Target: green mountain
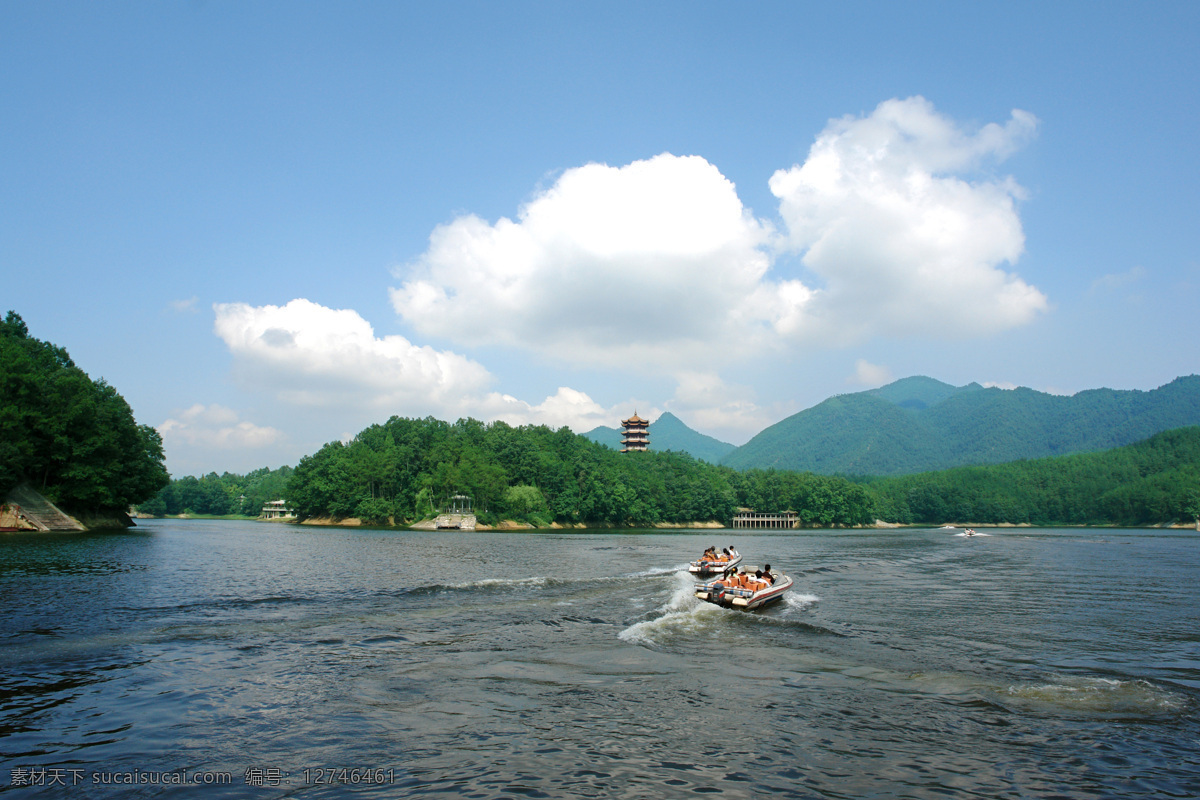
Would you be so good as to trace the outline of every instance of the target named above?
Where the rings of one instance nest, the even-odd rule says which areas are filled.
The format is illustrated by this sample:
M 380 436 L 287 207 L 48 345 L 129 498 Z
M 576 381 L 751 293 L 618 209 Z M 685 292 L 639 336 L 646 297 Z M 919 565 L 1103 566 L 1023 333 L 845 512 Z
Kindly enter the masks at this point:
M 762 468 L 805 470 L 826 474 L 895 475 L 1107 449 L 1130 444 L 1169 429 L 1200 424 L 1200 375 L 1182 377 L 1153 391 L 1096 389 L 1065 397 L 1022 388 L 1007 390 L 970 384 L 959 388 L 925 377 L 909 377 L 872 391 L 836 396 L 773 425 L 724 458 L 723 464 L 739 469 Z
M 685 452 L 698 459 L 717 464 L 734 450 L 735 446 L 698 432 L 690 428 L 670 412 L 664 412 L 650 427 L 651 450 Z M 622 436 L 620 428 L 610 428 L 601 426 L 583 434 L 588 439 L 616 450 L 620 450 Z

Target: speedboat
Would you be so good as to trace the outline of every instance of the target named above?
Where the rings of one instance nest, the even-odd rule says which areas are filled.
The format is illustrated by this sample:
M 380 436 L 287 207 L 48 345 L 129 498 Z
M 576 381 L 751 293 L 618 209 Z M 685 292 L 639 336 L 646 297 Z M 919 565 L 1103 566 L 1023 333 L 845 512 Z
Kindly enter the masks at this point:
M 789 575 L 777 574 L 773 583 L 756 590 L 728 587 L 724 585 L 718 580 L 695 585 L 695 594 L 697 598 L 720 606 L 748 610 L 759 608 L 781 599 L 786 591 L 792 586 L 793 580 Z
M 689 572 L 698 576 L 722 574 L 740 564 L 742 560 L 742 555 L 735 552 L 730 558 L 722 559 L 702 558 L 689 564 Z

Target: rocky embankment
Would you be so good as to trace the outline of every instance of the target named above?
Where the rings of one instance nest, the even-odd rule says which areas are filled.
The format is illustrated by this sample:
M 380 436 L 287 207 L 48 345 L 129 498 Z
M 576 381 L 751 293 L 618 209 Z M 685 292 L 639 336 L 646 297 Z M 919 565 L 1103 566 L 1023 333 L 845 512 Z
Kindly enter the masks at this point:
M 0 510 L 0 527 L 21 531 L 39 532 L 62 531 L 85 531 L 129 528 L 135 525 L 129 515 L 121 511 L 73 510 L 67 511 L 58 507 L 38 492 L 26 484 L 14 488 L 5 495 Z

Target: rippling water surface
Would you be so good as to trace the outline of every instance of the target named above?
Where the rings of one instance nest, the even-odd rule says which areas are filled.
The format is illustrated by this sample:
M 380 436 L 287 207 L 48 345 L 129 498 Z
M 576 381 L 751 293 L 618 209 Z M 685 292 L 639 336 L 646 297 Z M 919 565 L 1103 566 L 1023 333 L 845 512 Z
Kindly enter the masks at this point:
M 0 792 L 11 796 L 250 797 L 432 796 L 436 797 L 679 798 L 714 792 L 733 797 L 869 798 L 1196 797 L 1200 790 L 1200 535 L 1193 532 L 1003 529 L 967 539 L 950 531 L 830 532 L 430 533 L 325 529 L 238 522 L 149 521 L 127 534 L 0 536 Z M 694 600 L 683 566 L 709 545 L 736 544 L 750 565 L 766 561 L 797 579 L 785 602 L 757 614 L 724 610 Z

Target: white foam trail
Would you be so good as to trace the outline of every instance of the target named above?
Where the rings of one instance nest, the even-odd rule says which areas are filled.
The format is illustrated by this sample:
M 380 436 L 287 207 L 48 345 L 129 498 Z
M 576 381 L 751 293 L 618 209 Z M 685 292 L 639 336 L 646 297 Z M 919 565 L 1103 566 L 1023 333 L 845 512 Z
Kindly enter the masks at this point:
M 498 586 L 534 586 L 538 587 L 546 585 L 547 577 L 529 577 L 527 578 L 510 579 L 494 578 L 484 579 L 458 584 L 453 584 L 448 588 L 461 589 L 466 589 L 479 587 Z
M 812 594 L 799 594 L 792 591 L 787 591 L 783 597 L 784 602 L 789 608 L 806 609 L 819 602 L 821 598 Z
M 662 616 L 636 623 L 617 634 L 620 640 L 634 644 L 655 645 L 663 639 L 675 634 L 691 635 L 710 630 L 712 623 L 722 612 L 718 607 L 698 600 L 694 597 L 696 579 L 686 572 L 677 573 L 676 584 L 666 602 L 657 610 L 663 612 Z
M 658 567 L 631 574 L 627 577 L 644 577 L 684 572 L 686 574 L 689 564 L 684 563 L 673 567 Z
M 1063 711 L 1102 717 L 1121 717 L 1172 714 L 1182 711 L 1186 705 L 1185 699 L 1144 680 L 1126 680 L 1081 676 L 1053 676 L 1051 682 L 1008 686 L 1002 693 L 1005 698 L 1031 710 L 1048 712 Z
M 689 610 L 670 612 L 661 617 L 637 623 L 619 633 L 618 638 L 628 643 L 653 646 L 675 635 L 690 637 L 710 634 L 716 616 L 723 612 L 718 607 L 710 604 L 703 604 L 704 608 L 698 607 Z
M 977 532 L 969 534 L 965 532 L 954 534 L 957 537 L 964 537 L 968 538 L 981 537 L 987 537 L 991 534 Z

